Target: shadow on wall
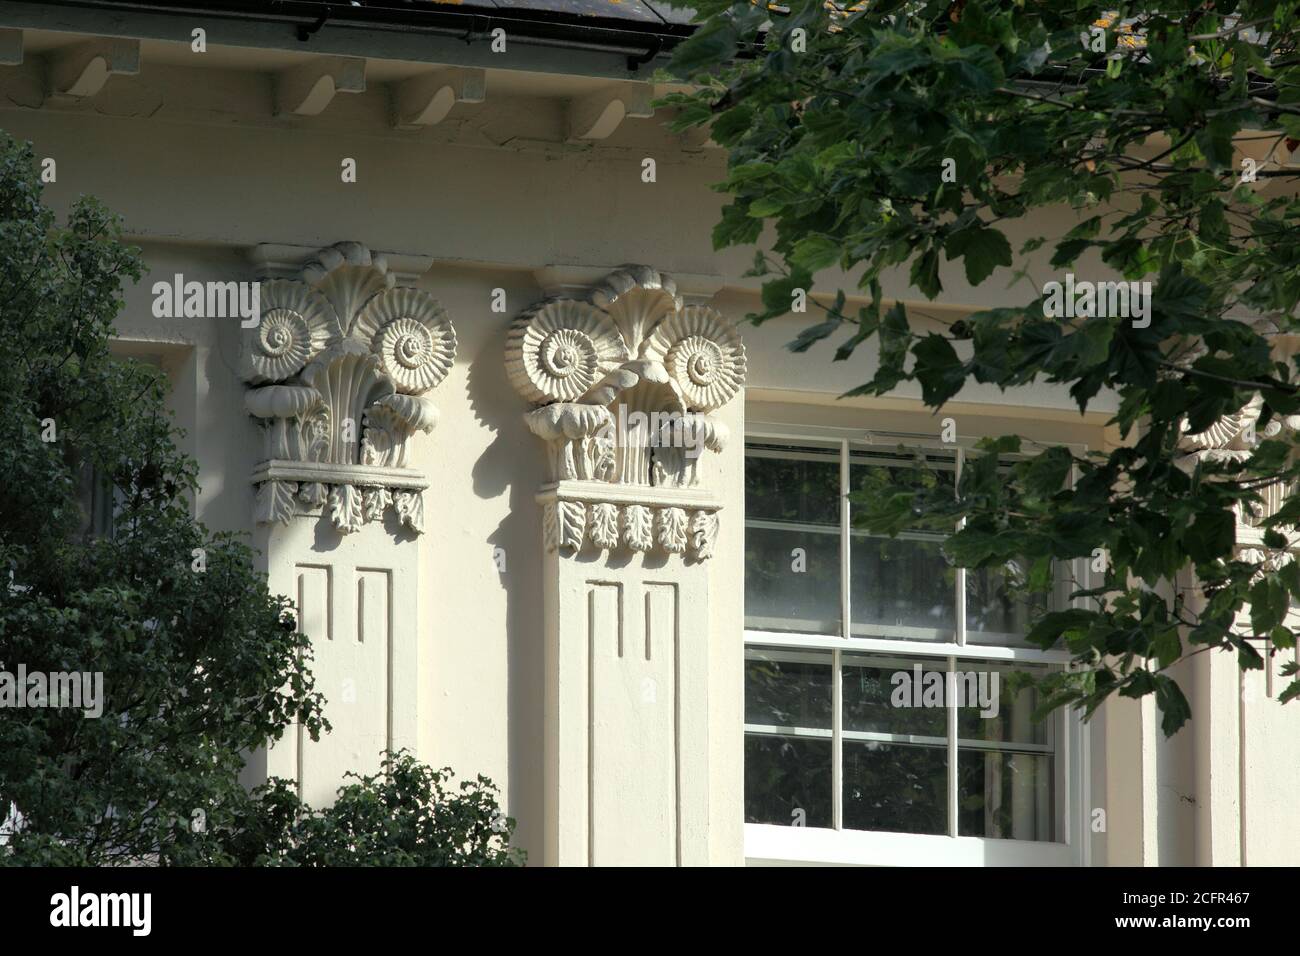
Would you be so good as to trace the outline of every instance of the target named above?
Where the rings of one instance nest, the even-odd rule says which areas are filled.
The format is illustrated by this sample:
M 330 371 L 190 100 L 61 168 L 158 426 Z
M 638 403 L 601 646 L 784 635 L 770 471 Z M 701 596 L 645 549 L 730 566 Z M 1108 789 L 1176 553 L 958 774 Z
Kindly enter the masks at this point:
M 544 480 L 544 447 L 527 429 L 523 417 L 529 406 L 517 396 L 506 374 L 504 355 L 507 330 L 519 307 L 504 314 L 484 312 L 491 321 L 462 323 L 461 359 L 468 358 L 466 391 L 474 418 L 495 436 L 470 469 L 474 495 L 487 501 L 509 495 L 503 519 L 485 541 L 497 565 L 499 581 L 506 597 L 509 780 L 505 803 L 518 822 L 515 843 L 528 851 L 531 862 L 540 864 L 543 849 L 544 641 L 542 606 L 542 559 L 541 511 L 534 498 Z M 536 286 L 529 282 L 507 289 L 507 302 L 522 307 L 542 297 Z

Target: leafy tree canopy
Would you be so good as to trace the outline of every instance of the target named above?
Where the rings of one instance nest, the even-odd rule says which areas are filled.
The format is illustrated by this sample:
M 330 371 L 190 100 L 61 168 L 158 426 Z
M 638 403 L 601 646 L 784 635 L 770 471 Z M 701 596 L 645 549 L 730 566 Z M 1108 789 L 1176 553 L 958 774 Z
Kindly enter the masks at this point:
M 758 244 L 753 273 L 765 277 L 758 323 L 784 314 L 824 269 L 843 269 L 866 304 L 850 311 L 843 287 L 820 299 L 818 319 L 791 344 L 796 352 L 838 334 L 837 362 L 869 342 L 879 355 L 870 379 L 848 394 L 884 395 L 911 381 L 936 410 L 972 381 L 1010 391 L 1037 381 L 1065 386 L 1082 412 L 1104 394 L 1116 396 L 1122 447 L 1080 455 L 1065 446 L 1024 448 L 1014 436 L 985 441 L 954 496 L 925 481 L 862 495 L 865 527 L 889 533 L 917 520 L 946 530 L 965 520 L 947 550 L 964 567 L 999 567 L 1025 557 L 1031 587 L 1046 588 L 1053 562 L 1106 554 L 1105 580 L 1069 608 L 1043 614 L 1030 634 L 1042 647 L 1066 647 L 1085 668 L 1049 679 L 1046 708 L 1075 703 L 1090 713 L 1110 695 L 1156 695 L 1166 733 L 1174 733 L 1191 712 L 1169 668 L 1190 655 L 1220 647 L 1237 655 L 1242 668 L 1262 668 L 1261 638 L 1279 650 L 1296 644 L 1284 617 L 1300 595 L 1300 568 L 1288 558 L 1300 501 L 1280 494 L 1296 480 L 1297 367 L 1286 337 L 1296 333 L 1300 292 L 1300 209 L 1288 160 L 1300 137 L 1300 54 L 1296 3 L 1181 0 L 1151 5 L 1018 0 L 871 0 L 848 7 L 812 0 L 767 5 L 691 0 L 702 26 L 675 52 L 672 70 L 696 88 L 670 96 L 680 128 L 711 122 L 712 139 L 728 149 L 727 204 L 712 236 L 717 247 Z M 967 282 L 1008 281 L 1007 304 L 952 322 L 918 321 L 901 302 L 884 302 L 881 281 L 903 277 L 913 299 L 940 295 L 944 262 L 959 262 Z M 1050 313 L 1047 284 L 1077 270 L 1080 279 L 1150 281 L 1149 316 Z M 1224 428 L 1245 432 L 1228 453 L 1189 454 Z M 1253 552 L 1236 550 L 1240 513 L 1252 524 Z M 1014 249 L 1006 227 L 1015 221 L 1032 237 Z M 997 457 L 1023 453 L 1010 475 L 998 475 Z M 1281 698 L 1300 695 L 1294 679 Z
M 163 377 L 152 367 L 112 357 L 108 344 L 125 281 L 140 277 L 139 252 L 122 244 L 119 223 L 94 199 L 79 199 L 62 227 L 44 204 L 31 150 L 0 133 L 0 489 L 0 668 L 8 672 L 102 674 L 101 715 L 67 707 L 6 708 L 0 712 L 0 818 L 9 810 L 9 861 L 93 865 L 167 858 L 176 836 L 200 809 L 220 825 L 222 809 L 235 803 L 243 751 L 256 748 L 298 720 L 315 736 L 324 727 L 309 669 L 310 645 L 294 624 L 287 600 L 270 596 L 246 546 L 228 535 L 213 535 L 191 518 L 189 497 L 196 489 L 194 464 L 174 448 Z M 92 534 L 84 490 L 99 481 L 115 503 L 111 534 Z
M 304 807 L 289 782 L 274 779 L 249 795 L 238 780 L 246 755 L 298 723 L 315 739 L 328 728 L 310 670 L 310 641 L 298 631 L 288 599 L 270 595 L 246 545 L 230 535 L 210 533 L 191 517 L 190 497 L 197 489 L 195 464 L 175 448 L 164 377 L 150 366 L 113 357 L 108 346 L 124 283 L 141 275 L 139 252 L 121 243 L 119 222 L 91 198 L 77 201 L 63 227 L 45 206 L 31 148 L 0 137 L 0 865 L 204 864 L 209 865 L 509 865 L 521 859 L 508 845 L 514 823 L 498 814 L 492 785 L 482 778 L 445 789 L 448 771 L 434 772 L 406 754 L 386 755 L 382 773 L 345 786 L 331 810 Z M 16 706 L 15 692 L 28 704 L 51 702 L 51 674 L 93 675 L 80 707 Z M 111 530 L 93 527 L 88 509 L 96 484 L 112 507 Z M 20 674 L 45 676 L 44 694 L 14 683 Z

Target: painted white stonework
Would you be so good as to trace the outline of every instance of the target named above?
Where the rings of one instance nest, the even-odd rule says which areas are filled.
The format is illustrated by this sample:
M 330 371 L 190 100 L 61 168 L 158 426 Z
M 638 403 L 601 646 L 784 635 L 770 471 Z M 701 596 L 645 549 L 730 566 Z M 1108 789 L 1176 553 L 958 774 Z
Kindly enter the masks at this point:
M 725 452 L 728 430 L 711 416 L 741 392 L 746 366 L 744 347 L 730 321 L 704 305 L 684 305 L 672 279 L 647 266 L 624 266 L 580 297 L 555 296 L 528 308 L 511 326 L 505 355 L 509 378 L 524 398 L 543 405 L 524 416 L 529 428 L 546 446 L 549 479 L 536 498 L 543 510 L 543 589 L 546 650 L 545 859 L 552 864 L 698 865 L 708 862 L 710 564 L 718 529 L 720 502 L 701 477 L 703 454 Z M 698 429 L 690 455 L 652 415 L 689 416 Z M 648 416 L 630 428 L 623 426 L 631 410 Z
M 550 479 L 542 494 L 547 549 L 651 551 L 657 549 L 702 560 L 711 557 L 718 528 L 718 502 L 702 488 L 700 473 L 704 452 L 723 452 L 730 432 L 718 418 L 709 417 L 740 392 L 746 369 L 745 350 L 734 327 L 713 308 L 684 305 L 673 280 L 646 266 L 627 266 L 609 275 L 583 299 L 557 297 L 540 302 L 521 315 L 510 330 L 506 358 L 508 375 L 521 395 L 533 402 L 550 402 L 525 416 L 529 429 L 546 443 Z M 682 441 L 689 427 L 691 448 Z
M 433 429 L 438 413 L 426 393 L 441 382 L 455 361 L 456 337 L 445 311 L 427 292 L 398 285 L 385 260 L 357 242 L 339 242 L 316 253 L 289 278 L 267 278 L 260 283 L 261 313 L 257 326 L 246 334 L 239 369 L 251 386 L 244 403 L 263 429 L 265 458 L 255 466 L 257 542 L 264 556 L 271 590 L 294 598 L 302 631 L 312 639 L 313 671 L 333 730 L 316 742 L 296 726 L 266 754 L 267 773 L 296 779 L 303 798 L 314 804 L 328 803 L 347 771 L 374 772 L 384 750 L 416 746 L 418 722 L 418 614 L 414 594 L 420 568 L 416 536 L 424 530 L 426 476 L 410 466 L 415 435 Z
M 456 336 L 445 313 L 435 299 L 417 289 L 396 286 L 385 260 L 358 243 L 343 242 L 323 250 L 302 269 L 300 278 L 262 281 L 260 321 L 246 342 L 240 372 L 255 387 L 246 395 L 247 410 L 265 425 L 265 458 L 253 476 L 258 488 L 257 523 L 287 523 L 297 514 L 327 506 L 334 527 L 351 533 L 393 508 L 406 526 L 418 533 L 424 528 L 423 476 L 408 467 L 408 441 L 414 433 L 432 431 L 438 412 L 425 393 L 442 381 L 455 359 Z
M 326 697 L 325 715 L 333 729 L 315 742 L 295 724 L 261 756 L 267 775 L 296 780 L 300 794 L 313 806 L 328 805 L 347 772 L 376 773 L 383 749 L 417 748 L 420 714 L 418 680 L 421 659 L 418 616 L 413 596 L 419 575 L 419 549 L 414 534 L 399 527 L 396 516 L 367 524 L 357 533 L 341 536 L 327 521 L 303 514 L 286 525 L 262 526 L 253 541 L 264 554 L 270 589 L 291 597 L 299 610 L 299 628 L 311 638 L 316 688 Z

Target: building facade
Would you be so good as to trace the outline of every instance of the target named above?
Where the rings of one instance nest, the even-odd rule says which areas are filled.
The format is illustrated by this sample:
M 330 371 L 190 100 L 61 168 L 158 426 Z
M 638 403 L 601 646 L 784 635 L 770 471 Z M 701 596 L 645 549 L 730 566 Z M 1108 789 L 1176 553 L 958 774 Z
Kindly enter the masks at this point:
M 871 375 L 873 354 L 834 364 L 826 347 L 795 356 L 785 347 L 811 317 L 794 315 L 756 327 L 740 321 L 760 303 L 747 249 L 712 250 L 726 156 L 702 136 L 669 132 L 654 72 L 688 18 L 658 4 L 596 1 L 573 14 L 425 4 L 389 16 L 290 3 L 263 14 L 106 3 L 0 5 L 0 125 L 52 162 L 46 200 L 61 211 L 79 194 L 94 194 L 122 216 L 150 271 L 127 295 L 116 348 L 166 370 L 182 447 L 200 464 L 196 516 L 211 529 L 248 532 L 274 590 L 295 600 L 334 731 L 317 743 L 294 731 L 249 761 L 248 781 L 292 777 L 309 803 L 326 802 L 347 770 L 374 771 L 384 748 L 408 747 L 424 762 L 494 779 L 532 864 L 1257 865 L 1300 861 L 1291 805 L 1300 787 L 1300 711 L 1277 705 L 1278 674 L 1240 673 L 1229 655 L 1200 655 L 1178 666 L 1196 717 L 1170 741 L 1160 736 L 1153 700 L 1113 700 L 1087 725 L 1068 713 L 1034 724 L 1032 695 L 1003 693 L 999 708 L 891 706 L 896 674 L 999 674 L 1067 666 L 1068 656 L 1027 645 L 1024 615 L 996 576 L 948 568 L 934 534 L 878 539 L 853 529 L 849 494 L 868 475 L 889 475 L 917 451 L 954 479 L 976 439 L 999 433 L 1093 449 L 1117 441 L 1104 399 L 1081 417 L 1064 391 L 1039 385 L 1009 395 L 971 385 L 935 417 L 909 385 L 887 399 L 839 399 Z M 944 298 L 920 308 L 939 321 L 998 303 L 1005 282 L 969 288 L 959 271 L 944 275 Z M 850 278 L 827 272 L 818 289 L 853 288 Z M 257 282 L 255 322 L 237 307 Z M 1086 561 L 1061 575 L 1086 580 Z M 886 293 L 910 296 L 903 276 Z

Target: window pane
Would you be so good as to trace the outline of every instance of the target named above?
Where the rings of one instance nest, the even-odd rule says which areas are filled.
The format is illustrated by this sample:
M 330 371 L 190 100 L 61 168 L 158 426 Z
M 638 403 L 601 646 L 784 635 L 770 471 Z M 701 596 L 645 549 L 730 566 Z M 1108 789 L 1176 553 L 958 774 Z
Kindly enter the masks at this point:
M 832 690 L 831 654 L 791 654 L 792 660 L 779 660 L 780 655 L 751 649 L 747 654 L 745 670 L 745 720 L 747 724 L 824 729 L 829 730 L 831 726 Z
M 746 821 L 789 825 L 798 818 L 807 826 L 832 827 L 831 795 L 832 655 L 828 652 L 772 651 L 750 648 L 746 653 L 745 686 L 746 739 L 745 744 Z M 774 726 L 804 730 L 803 736 L 760 732 L 757 728 Z
M 959 753 L 959 834 L 965 836 L 1042 841 L 1054 840 L 1053 825 L 1054 758 L 1050 755 L 961 749 Z
M 946 778 L 947 757 L 944 747 L 889 744 L 875 741 L 861 742 L 845 740 L 843 744 L 843 772 L 844 790 L 843 823 L 846 828 L 932 834 L 947 833 Z
M 844 822 L 845 828 L 924 833 L 947 833 L 947 713 L 944 707 L 913 706 L 914 698 L 902 689 L 915 678 L 914 664 L 942 671 L 945 665 L 942 659 L 921 660 L 872 655 L 845 655 L 842 662 Z
M 1031 718 L 1040 696 L 1032 688 L 1013 693 L 1008 683 L 1013 671 L 1042 675 L 1045 667 L 1026 665 L 995 665 L 979 661 L 958 661 L 959 675 L 975 675 L 977 681 L 959 681 L 959 702 L 973 705 L 958 708 L 959 834 L 968 836 L 1047 841 L 1055 839 L 1055 716 L 1036 723 Z
M 746 460 L 746 624 L 757 629 L 838 635 L 841 629 L 840 472 L 838 448 L 813 445 L 785 446 L 749 442 Z
M 831 786 L 831 739 L 747 734 L 745 740 L 745 821 L 753 823 L 791 824 L 800 819 L 805 826 L 832 827 Z
M 818 524 L 838 530 L 840 503 L 839 446 L 810 444 L 788 445 L 748 442 L 746 446 L 746 518 Z
M 1039 702 L 1039 693 L 1031 687 L 1013 693 L 1010 687 L 1011 675 L 1018 671 L 1036 677 L 1044 676 L 1048 670 L 1045 665 L 1017 664 L 994 664 L 988 661 L 958 660 L 956 666 L 961 679 L 957 681 L 958 706 L 958 739 L 1052 746 L 1053 721 L 1050 717 L 1040 722 L 1032 721 L 1032 715 Z
M 967 638 L 969 643 L 1021 643 L 1032 616 L 1047 608 L 1048 594 L 1023 591 L 1027 570 L 1027 561 L 1015 560 L 1000 568 L 971 569 L 967 573 Z
M 930 450 L 916 451 L 901 450 L 891 451 L 873 449 L 850 448 L 850 492 L 866 494 L 878 491 L 893 493 L 905 490 L 918 491 L 929 489 L 938 489 L 949 495 L 955 495 L 956 456 L 950 453 Z M 924 468 L 917 468 L 918 459 L 924 462 Z
M 114 519 L 125 496 L 114 487 L 106 474 L 89 463 L 83 463 L 78 470 L 78 496 L 81 504 L 82 514 L 79 531 L 82 535 L 109 538 L 114 536 Z
M 893 538 L 873 536 L 854 530 L 850 556 L 851 610 L 854 635 L 948 641 L 955 640 L 956 612 L 956 573 L 941 552 L 943 535 L 909 530 Z M 928 472 L 918 472 L 913 467 L 914 457 L 904 453 L 854 451 L 851 457 L 850 490 L 861 495 L 893 493 L 901 489 L 927 487 L 954 488 L 955 456 L 940 454 L 926 454 Z M 866 505 L 856 501 L 850 508 L 860 512 Z
M 847 731 L 930 737 L 937 743 L 946 742 L 947 718 L 943 707 L 932 708 L 911 706 L 912 694 L 902 694 L 901 686 L 905 678 L 909 684 L 914 678 L 913 664 L 921 664 L 924 670 L 944 670 L 946 664 L 943 658 L 934 658 L 927 662 L 917 659 L 899 659 L 876 656 L 844 655 L 842 674 L 843 729 Z M 895 706 L 906 700 L 905 706 Z
M 1049 595 L 1042 593 L 1032 593 L 1025 590 L 1030 562 L 1021 558 L 1010 560 L 1000 567 L 969 569 L 966 576 L 967 642 L 977 644 L 1026 644 L 1023 638 L 1033 617 L 1049 605 Z M 1002 458 L 998 466 L 999 473 L 1009 475 L 1015 463 L 1013 458 Z M 981 456 L 977 450 L 967 454 L 968 468 L 979 467 Z
M 854 636 L 896 637 L 909 639 L 955 641 L 955 573 L 941 553 L 939 540 L 869 537 L 855 532 L 851 546 L 850 565 L 851 593 L 850 600 Z

